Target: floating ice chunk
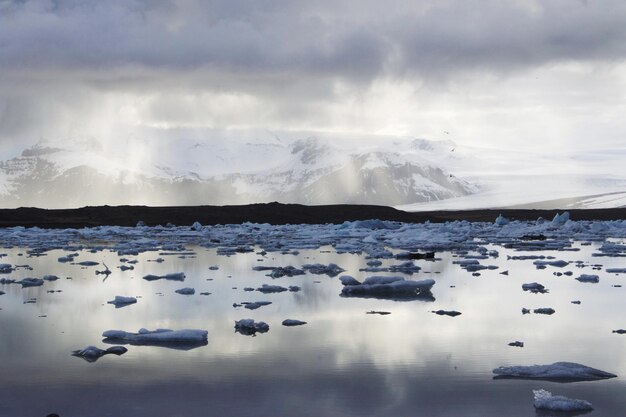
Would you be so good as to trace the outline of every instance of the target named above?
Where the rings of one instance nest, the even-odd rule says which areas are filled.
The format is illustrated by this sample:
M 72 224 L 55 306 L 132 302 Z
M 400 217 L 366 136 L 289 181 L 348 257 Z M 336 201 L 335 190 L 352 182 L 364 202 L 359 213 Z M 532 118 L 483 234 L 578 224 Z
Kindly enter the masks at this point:
M 532 263 L 538 268 L 542 268 L 541 267 L 545 268 L 545 266 L 552 266 L 561 268 L 566 266 L 570 263 L 564 260 L 548 261 L 541 260 L 537 260 Z
M 276 293 L 283 292 L 288 290 L 289 289 L 281 286 L 264 284 L 262 286 L 256 289 L 258 291 L 264 293 Z
M 89 346 L 83 349 L 72 351 L 72 356 L 80 357 L 88 362 L 95 362 L 101 357 L 107 354 L 114 354 L 119 356 L 127 352 L 127 348 L 120 346 L 113 346 L 105 350 L 98 348 L 94 346 Z
M 290 292 L 297 292 L 301 290 L 301 287 L 297 286 L 293 285 L 295 286 L 289 286 L 288 289 Z
M 501 214 L 498 214 L 500 215 L 496 218 L 495 223 L 496 226 L 503 226 L 509 223 L 509 219 L 508 219 Z
M 1 263 L 0 266 L 0 273 L 9 273 L 13 271 L 14 270 L 11 264 Z
M 626 330 L 622 329 L 617 329 L 619 330 L 613 330 L 612 333 L 621 334 L 626 334 Z
M 102 336 L 107 340 L 112 341 L 121 341 L 133 344 L 149 345 L 170 344 L 197 344 L 202 343 L 206 344 L 208 332 L 206 330 L 186 329 L 181 330 L 159 329 L 152 331 L 142 328 L 136 333 L 132 333 L 120 330 L 110 330 L 103 332 Z
M 25 278 L 18 282 L 22 285 L 23 288 L 28 287 L 34 287 L 43 285 L 44 281 L 43 279 L 35 278 Z
M 360 282 L 353 277 L 351 276 L 346 275 L 339 277 L 340 282 L 345 286 L 356 285 L 361 285 L 361 282 Z
M 553 411 L 573 412 L 574 411 L 588 411 L 593 410 L 592 404 L 585 400 L 566 398 L 568 397 L 557 395 L 553 395 L 548 391 L 542 389 L 538 390 L 533 390 L 534 398 L 534 408 Z
M 242 306 L 243 304 L 246 309 L 254 310 L 260 308 L 260 307 L 272 304 L 272 302 L 266 301 L 259 301 L 257 302 L 242 302 L 241 304 Z
M 575 279 L 581 282 L 592 283 L 598 283 L 599 281 L 599 275 L 582 274 L 580 276 Z
M 555 313 L 555 310 L 552 308 L 538 308 L 533 310 L 534 313 L 537 314 L 551 315 Z
M 307 322 L 293 319 L 285 319 L 282 323 L 283 326 L 298 326 L 302 325 L 307 324 Z
M 59 279 L 59 277 L 55 275 L 46 275 L 41 279 L 48 281 L 55 281 Z
M 395 258 L 399 260 L 404 260 L 402 259 L 411 260 L 434 259 L 435 257 L 435 253 L 433 252 L 427 252 L 423 253 L 415 252 L 402 252 L 395 255 Z
M 185 279 L 185 274 L 182 272 L 178 273 L 172 273 L 160 276 L 150 274 L 143 277 L 144 280 L 151 281 L 162 279 L 169 280 L 180 281 L 184 281 Z
M 622 273 L 626 273 L 626 268 L 607 268 L 606 271 L 608 273 L 614 273 L 618 274 Z
M 266 333 L 269 329 L 269 325 L 266 323 L 261 321 L 256 323 L 253 319 L 243 319 L 235 322 L 235 331 L 241 334 L 246 335 L 254 335 L 258 332 L 261 333 Z
M 439 309 L 441 310 L 432 311 L 432 313 L 434 313 L 438 315 L 445 315 L 453 317 L 455 317 L 462 314 L 463 313 L 456 311 L 452 310 L 448 311 Z
M 524 343 L 520 341 L 516 341 L 508 343 L 509 346 L 516 347 L 524 347 Z
M 341 294 L 343 296 L 385 298 L 398 299 L 402 298 L 407 299 L 417 299 L 421 298 L 428 299 L 432 299 L 432 294 L 430 294 L 430 290 L 435 283 L 433 279 L 427 279 L 418 281 L 406 280 L 401 277 L 373 276 L 367 278 L 359 285 L 353 283 L 349 285 L 344 285 Z
M 186 288 L 182 288 L 175 290 L 176 293 L 184 295 L 194 295 L 195 293 L 195 289 L 190 287 L 184 287 Z
M 522 289 L 525 291 L 529 291 L 533 293 L 546 293 L 548 292 L 543 285 L 536 282 L 531 282 L 533 283 L 528 283 L 522 284 Z
M 563 225 L 569 220 L 570 216 L 569 212 L 566 211 L 559 215 L 558 213 L 553 217 L 552 224 L 555 225 L 559 225 L 557 226 Z
M 196 221 L 192 224 L 191 229 L 198 232 L 202 230 L 202 224 L 197 221 Z
M 77 265 L 84 266 L 95 266 L 99 265 L 99 262 L 91 261 L 83 261 L 76 263 Z
M 306 264 L 301 267 L 310 273 L 320 275 L 325 274 L 331 277 L 337 276 L 337 275 L 346 270 L 333 263 L 327 265 L 319 264 Z
M 610 373 L 573 362 L 558 362 L 548 365 L 514 366 L 504 367 L 500 367 L 493 370 L 494 374 L 499 375 L 495 378 L 515 378 L 538 379 L 554 380 L 559 382 L 578 381 L 576 380 L 585 381 L 614 378 L 615 374 Z
M 118 267 L 121 271 L 134 270 L 134 266 L 133 265 L 127 266 L 129 265 L 122 265 Z
M 112 300 L 107 302 L 108 304 L 112 304 L 116 306 L 116 308 L 123 307 L 137 302 L 137 299 L 134 297 L 118 296 L 114 296 L 116 297 Z

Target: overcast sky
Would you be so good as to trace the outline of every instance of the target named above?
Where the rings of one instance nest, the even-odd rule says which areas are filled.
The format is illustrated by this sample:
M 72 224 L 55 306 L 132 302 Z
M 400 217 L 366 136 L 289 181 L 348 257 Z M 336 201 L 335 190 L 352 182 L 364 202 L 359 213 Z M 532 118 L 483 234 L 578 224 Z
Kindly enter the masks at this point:
M 131 129 L 206 128 L 240 128 L 409 135 L 433 139 L 452 139 L 462 144 L 511 148 L 526 146 L 554 150 L 563 145 L 580 149 L 622 147 L 626 140 L 626 3 L 622 0 L 464 0 L 402 1 L 336 0 L 320 1 L 234 0 L 214 1 L 192 0 L 0 0 L 0 151 L 5 154 L 41 138 L 64 139 L 91 137 L 106 140 L 122 137 Z

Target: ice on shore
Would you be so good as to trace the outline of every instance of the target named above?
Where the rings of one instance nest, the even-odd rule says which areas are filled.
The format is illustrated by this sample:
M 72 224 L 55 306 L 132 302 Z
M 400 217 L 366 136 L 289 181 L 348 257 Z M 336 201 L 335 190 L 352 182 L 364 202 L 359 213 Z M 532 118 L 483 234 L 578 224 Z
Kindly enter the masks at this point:
M 186 288 L 181 288 L 174 291 L 177 293 L 183 295 L 194 295 L 195 293 L 195 289 L 190 287 L 184 287 Z
M 283 326 L 298 326 L 302 325 L 307 324 L 307 322 L 293 319 L 285 319 L 282 323 Z
M 538 390 L 533 390 L 534 398 L 534 407 L 538 409 L 554 411 L 568 412 L 581 411 L 590 411 L 594 409 L 591 403 L 585 400 L 573 399 L 564 396 L 556 395 L 552 395 L 552 393 L 543 389 Z
M 495 368 L 492 372 L 498 376 L 495 378 L 542 379 L 551 380 L 559 382 L 580 381 L 587 381 L 613 378 L 617 375 L 573 362 L 558 362 L 548 365 L 513 366 Z
M 163 279 L 167 280 L 180 281 L 184 281 L 185 279 L 185 274 L 182 272 L 178 273 L 172 273 L 160 276 L 156 275 L 149 274 L 144 276 L 143 279 L 149 281 L 153 281 Z
M 410 298 L 414 297 L 417 299 L 420 294 L 430 294 L 430 290 L 435 283 L 434 279 L 426 279 L 417 281 L 407 280 L 401 277 L 376 276 L 372 276 L 365 279 L 362 283 L 345 277 L 341 281 L 344 286 L 341 292 L 341 296 L 354 297 L 393 298 Z
M 263 321 L 256 322 L 252 319 L 242 319 L 235 322 L 235 331 L 241 334 L 254 336 L 257 332 L 260 333 L 266 333 L 269 329 L 269 325 Z
M 116 297 L 112 300 L 107 302 L 109 304 L 113 304 L 117 308 L 123 307 L 137 302 L 137 298 L 133 297 L 121 296 L 114 296 Z
M 137 333 L 133 333 L 120 330 L 106 330 L 102 335 L 106 341 L 126 342 L 126 343 L 142 345 L 165 345 L 188 344 L 194 346 L 207 343 L 208 333 L 206 330 L 189 329 L 178 330 L 164 329 L 158 329 L 152 331 L 142 328 Z
M 494 223 L 495 223 L 496 226 L 503 226 L 508 224 L 509 223 L 509 219 L 508 219 L 501 214 L 499 214 Z
M 86 361 L 91 363 L 96 361 L 103 356 L 107 354 L 114 354 L 118 356 L 122 355 L 128 351 L 126 347 L 120 346 L 113 346 L 105 350 L 98 348 L 94 346 L 87 346 L 86 348 L 72 351 L 72 356 L 80 357 Z

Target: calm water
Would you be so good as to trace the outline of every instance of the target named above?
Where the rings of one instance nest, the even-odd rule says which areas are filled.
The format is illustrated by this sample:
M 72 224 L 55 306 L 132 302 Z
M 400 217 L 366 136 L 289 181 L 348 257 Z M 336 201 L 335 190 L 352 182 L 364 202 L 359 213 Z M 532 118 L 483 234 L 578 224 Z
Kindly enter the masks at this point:
M 480 263 L 499 265 L 499 270 L 483 271 L 477 278 L 453 264 L 453 253 L 438 253 L 439 261 L 416 261 L 423 269 L 410 279 L 435 278 L 434 301 L 395 301 L 339 297 L 341 285 L 337 278 L 311 274 L 273 279 L 251 269 L 258 265 L 284 266 L 334 262 L 359 279 L 373 274 L 357 271 L 367 265 L 363 255 L 327 253 L 330 248 L 300 251 L 299 255 L 245 253 L 229 257 L 216 255 L 215 249 L 190 247 L 198 256 L 184 259 L 169 254 L 163 263 L 147 262 L 160 256 L 158 251 L 128 257 L 139 261 L 133 271 L 119 271 L 120 257 L 111 251 L 81 252 L 75 261 L 104 261 L 114 272 L 105 280 L 94 272 L 103 266 L 84 267 L 56 262 L 66 252 L 54 250 L 41 257 L 27 258 L 23 249 L 11 248 L 1 262 L 31 265 L 32 271 L 20 269 L 6 276 L 15 279 L 55 274 L 62 278 L 32 289 L 3 284 L 0 299 L 0 416 L 43 416 L 54 411 L 62 417 L 85 416 L 535 416 L 531 389 L 544 388 L 556 394 L 589 400 L 596 408 L 589 416 L 617 416 L 626 414 L 626 335 L 611 334 L 611 330 L 626 327 L 626 289 L 611 286 L 623 283 L 623 277 L 573 266 L 537 270 L 530 261 L 505 260 L 507 254 L 522 255 L 498 247 L 501 256 Z M 89 345 L 107 348 L 100 334 L 109 329 L 136 331 L 140 328 L 205 329 L 209 332 L 208 344 L 189 351 L 147 346 L 129 346 L 124 356 L 108 355 L 91 364 L 69 353 Z M 562 384 L 542 381 L 492 380 L 492 369 L 502 365 L 548 364 L 557 361 L 574 361 L 615 373 L 620 377 L 611 380 Z M 580 260 L 609 266 L 626 267 L 619 258 L 592 258 L 593 245 L 576 252 L 541 253 L 570 261 Z M 271 331 L 251 338 L 234 332 L 234 321 L 244 318 L 267 321 Z M 257 287 L 264 283 L 302 286 L 302 292 L 271 294 L 243 291 L 244 287 Z M 116 295 L 141 296 L 137 304 L 118 309 L 105 303 Z M 142 280 L 143 275 L 185 272 L 185 282 Z M 524 293 L 521 283 L 538 281 L 551 290 L 548 294 Z M 269 301 L 273 304 L 252 311 L 232 306 L 243 301 Z M 521 308 L 553 307 L 555 315 L 521 314 Z M 598 273 L 599 284 L 581 283 L 573 279 L 581 273 Z M 285 318 L 305 320 L 309 324 L 291 328 L 280 325 Z M 454 309 L 463 313 L 454 318 L 430 313 L 438 309 Z M 196 288 L 195 296 L 178 295 L 173 291 L 184 286 Z M 506 345 L 516 339 L 526 343 L 523 349 Z M 574 271 L 574 277 L 552 275 L 554 271 Z M 390 311 L 386 316 L 364 314 L 370 310 Z M 399 264 L 397 260 L 385 260 L 383 265 Z M 570 300 L 581 300 L 581 305 L 571 304 Z

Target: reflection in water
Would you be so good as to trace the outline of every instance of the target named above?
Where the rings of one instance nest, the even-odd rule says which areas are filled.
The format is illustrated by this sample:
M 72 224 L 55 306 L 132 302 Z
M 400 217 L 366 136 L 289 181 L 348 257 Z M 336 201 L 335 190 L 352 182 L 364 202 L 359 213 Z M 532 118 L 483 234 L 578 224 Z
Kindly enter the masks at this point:
M 610 331 L 624 325 L 617 319 L 626 312 L 621 289 L 610 286 L 619 283 L 619 277 L 601 273 L 599 285 L 586 286 L 571 278 L 553 276 L 551 269 L 537 270 L 530 261 L 506 261 L 508 250 L 500 248 L 500 257 L 489 261 L 500 266 L 500 270 L 484 271 L 476 277 L 452 264 L 453 253 L 437 253 L 440 261 L 415 260 L 422 269 L 413 279 L 434 278 L 432 292 L 419 293 L 411 300 L 382 297 L 340 297 L 342 286 L 337 278 L 308 274 L 274 279 L 252 268 L 259 265 L 337 264 L 361 281 L 368 275 L 358 271 L 367 266 L 363 255 L 326 253 L 319 250 L 301 250 L 299 255 L 245 253 L 226 257 L 216 255 L 216 250 L 193 247 L 196 258 L 150 252 L 125 257 L 138 260 L 133 269 L 122 271 L 118 254 L 104 250 L 96 255 L 78 250 L 77 259 L 96 259 L 107 264 L 112 272 L 104 282 L 95 269 L 56 262 L 66 251 L 50 251 L 47 256 L 27 259 L 33 271 L 17 270 L 9 276 L 16 279 L 54 274 L 61 278 L 38 287 L 3 286 L 4 295 L 0 297 L 0 354 L 4 358 L 0 366 L 0 416 L 40 416 L 54 411 L 63 416 L 204 416 L 208 415 L 241 416 L 275 415 L 286 416 L 528 416 L 534 414 L 532 390 L 558 386 L 549 381 L 493 380 L 491 370 L 499 366 L 575 361 L 626 376 L 624 339 Z M 69 356 L 77 346 L 98 345 L 105 329 L 140 328 L 195 328 L 209 330 L 208 342 L 188 347 L 128 344 L 127 354 L 88 365 Z M 558 385 L 559 394 L 591 401 L 597 409 L 591 415 L 619 415 L 626 405 L 623 378 Z M 233 332 L 233 322 L 247 318 L 268 323 L 272 331 L 261 337 L 243 337 Z M 162 276 L 185 273 L 184 285 L 212 295 L 182 297 L 176 294 L 180 281 L 141 279 L 147 275 Z M 268 294 L 244 292 L 245 287 L 258 288 L 265 284 L 302 287 L 301 292 Z M 105 302 L 121 294 L 138 298 L 131 308 L 117 309 Z M 551 290 L 544 295 L 523 292 L 521 283 L 539 281 Z M 242 311 L 231 306 L 242 300 L 273 302 L 259 309 Z M 579 253 L 557 253 L 567 261 L 590 260 L 593 248 L 584 248 Z M 554 316 L 521 315 L 521 308 L 549 307 L 556 309 Z M 462 310 L 462 315 L 450 320 L 431 314 L 431 310 Z M 307 321 L 307 326 L 287 327 L 280 325 L 287 317 Z M 18 248 L 7 250 L 6 262 L 17 263 Z M 524 349 L 508 347 L 510 340 L 524 341 Z M 605 259 L 605 266 L 620 266 L 619 260 Z M 367 311 L 386 311 L 389 315 L 367 315 Z M 383 268 L 398 261 L 383 259 Z M 164 262 L 146 262 L 160 256 Z M 506 268 L 510 276 L 498 274 Z

